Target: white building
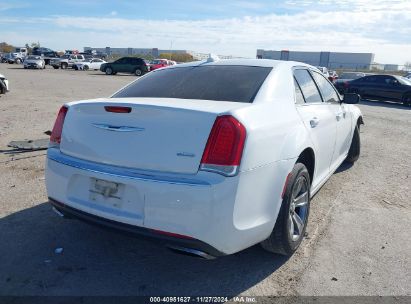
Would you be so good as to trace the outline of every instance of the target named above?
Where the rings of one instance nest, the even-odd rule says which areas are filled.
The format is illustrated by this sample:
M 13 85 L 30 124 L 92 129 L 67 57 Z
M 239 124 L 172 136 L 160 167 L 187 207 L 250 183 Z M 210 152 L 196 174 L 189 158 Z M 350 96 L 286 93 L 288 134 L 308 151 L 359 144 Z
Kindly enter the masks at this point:
M 94 50 L 98 52 L 106 53 L 108 55 L 133 56 L 131 55 L 150 55 L 154 57 L 158 57 L 159 55 L 163 53 L 184 54 L 188 54 L 192 56 L 196 60 L 205 60 L 209 58 L 210 53 L 202 53 L 194 51 L 186 50 L 169 50 L 154 48 L 114 48 L 108 47 L 102 48 L 84 47 L 84 51 Z M 222 59 L 228 59 L 239 58 L 241 57 L 236 57 L 229 55 L 228 56 L 224 55 L 217 55 Z
M 374 53 L 353 53 L 331 52 L 312 52 L 294 51 L 284 50 L 280 51 L 257 49 L 257 58 L 281 60 L 303 62 L 315 66 L 321 66 L 333 69 L 338 69 L 342 68 L 349 69 L 370 69 L 374 60 Z

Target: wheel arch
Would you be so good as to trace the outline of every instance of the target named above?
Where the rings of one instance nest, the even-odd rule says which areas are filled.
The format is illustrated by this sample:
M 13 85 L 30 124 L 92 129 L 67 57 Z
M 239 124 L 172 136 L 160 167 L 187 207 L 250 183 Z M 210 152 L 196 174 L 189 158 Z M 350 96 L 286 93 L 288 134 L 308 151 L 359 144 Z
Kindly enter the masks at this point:
M 296 163 L 301 163 L 305 165 L 309 173 L 310 179 L 310 184 L 312 184 L 314 178 L 315 168 L 315 155 L 314 151 L 311 147 L 307 147 L 301 152 L 297 159 Z
M 409 91 L 405 91 L 402 95 L 401 99 L 404 100 L 405 96 L 410 95 L 411 95 L 411 90 Z
M 357 118 L 357 123 L 355 124 L 359 127 L 361 126 L 359 125 L 364 125 L 364 123 L 362 115 L 361 115 Z

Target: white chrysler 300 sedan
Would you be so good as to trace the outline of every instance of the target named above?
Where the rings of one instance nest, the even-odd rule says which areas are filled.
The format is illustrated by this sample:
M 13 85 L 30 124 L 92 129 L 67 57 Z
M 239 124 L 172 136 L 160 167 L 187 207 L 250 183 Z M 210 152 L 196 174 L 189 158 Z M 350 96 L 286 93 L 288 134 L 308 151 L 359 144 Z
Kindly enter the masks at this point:
M 108 98 L 66 103 L 59 111 L 51 136 L 47 158 L 46 181 L 49 200 L 58 214 L 133 233 L 162 239 L 168 247 L 182 253 L 208 258 L 234 253 L 258 243 L 271 252 L 290 255 L 297 249 L 303 238 L 308 218 L 311 198 L 344 161 L 353 162 L 358 159 L 360 152 L 359 126 L 363 123 L 361 112 L 354 104 L 359 102 L 359 95 L 348 94 L 342 99 L 333 86 L 316 68 L 302 63 L 268 60 L 212 60 L 178 65 L 154 71 L 136 80 Z

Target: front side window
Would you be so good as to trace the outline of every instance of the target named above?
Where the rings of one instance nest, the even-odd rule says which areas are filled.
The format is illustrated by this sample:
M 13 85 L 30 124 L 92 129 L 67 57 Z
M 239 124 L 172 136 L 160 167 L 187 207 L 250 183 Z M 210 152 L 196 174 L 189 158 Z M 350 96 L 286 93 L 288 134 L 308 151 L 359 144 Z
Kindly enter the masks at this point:
M 390 76 L 377 76 L 377 81 L 378 83 L 388 85 L 392 84 L 397 80 L 394 77 Z
M 201 66 L 181 67 L 157 70 L 134 82 L 113 96 L 114 98 L 129 97 L 147 97 L 170 98 L 224 101 L 252 103 L 261 86 L 272 69 L 269 67 L 245 66 L 231 66 L 217 65 Z
M 294 76 L 300 87 L 306 102 L 307 103 L 321 103 L 322 101 L 320 94 L 316 85 L 312 77 L 308 71 L 309 70 L 303 69 L 298 69 L 294 71 Z
M 333 87 L 327 80 L 324 76 L 314 71 L 313 70 L 312 74 L 319 88 L 324 101 L 325 102 L 339 102 L 339 98 L 336 92 Z

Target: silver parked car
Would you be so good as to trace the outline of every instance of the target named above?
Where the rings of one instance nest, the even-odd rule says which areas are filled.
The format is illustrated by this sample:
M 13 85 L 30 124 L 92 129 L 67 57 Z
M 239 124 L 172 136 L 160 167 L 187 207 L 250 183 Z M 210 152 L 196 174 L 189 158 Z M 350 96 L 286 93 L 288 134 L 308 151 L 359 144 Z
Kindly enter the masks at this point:
M 27 56 L 23 63 L 24 67 L 24 69 L 32 68 L 37 69 L 45 69 L 45 62 L 42 58 L 41 56 L 35 55 L 31 55 Z

